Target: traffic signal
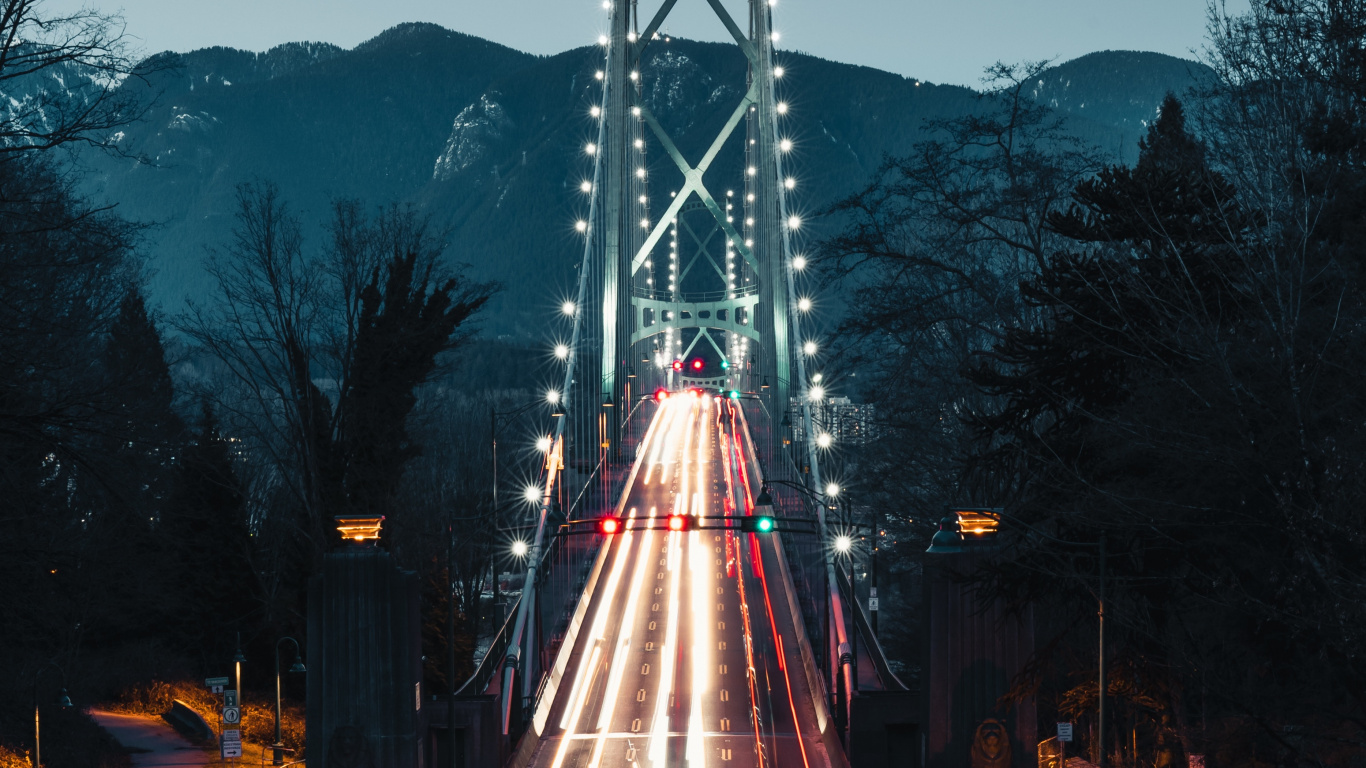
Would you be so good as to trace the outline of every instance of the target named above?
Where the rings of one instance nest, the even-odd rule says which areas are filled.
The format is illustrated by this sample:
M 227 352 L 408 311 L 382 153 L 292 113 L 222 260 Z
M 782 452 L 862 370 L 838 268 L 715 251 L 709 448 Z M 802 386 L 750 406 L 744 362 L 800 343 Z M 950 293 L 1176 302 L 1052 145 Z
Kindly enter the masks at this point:
M 739 391 L 735 390 L 731 390 L 728 394 L 729 398 L 734 399 L 739 399 L 740 395 Z
M 720 364 L 722 369 L 728 369 L 730 365 L 728 361 L 728 360 L 723 359 Z
M 775 523 L 774 518 L 770 516 L 756 515 L 749 515 L 741 518 L 741 528 L 742 532 L 755 533 L 769 533 L 773 531 Z
M 673 514 L 668 517 L 667 522 L 667 527 L 669 531 L 685 532 L 689 530 L 689 522 L 686 516 L 678 514 Z
M 704 367 L 704 362 L 701 358 L 697 358 L 691 361 L 691 365 L 694 370 L 699 371 Z
M 683 364 L 681 360 L 675 359 L 672 364 L 673 371 L 681 371 L 683 368 Z
M 618 533 L 622 530 L 622 522 L 619 518 L 613 517 L 604 517 L 599 520 L 598 525 L 599 533 L 608 536 L 614 535 Z
M 657 402 L 661 402 L 665 400 L 669 397 L 669 392 L 663 388 L 659 388 L 656 392 L 654 396 Z

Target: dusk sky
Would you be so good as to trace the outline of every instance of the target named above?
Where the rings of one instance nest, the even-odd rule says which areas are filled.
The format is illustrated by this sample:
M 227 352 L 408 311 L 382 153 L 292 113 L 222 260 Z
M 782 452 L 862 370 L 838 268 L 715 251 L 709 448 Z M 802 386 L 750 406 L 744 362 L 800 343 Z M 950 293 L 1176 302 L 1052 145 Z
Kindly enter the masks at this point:
M 781 34 L 780 48 L 795 49 L 829 59 L 866 65 L 934 82 L 977 85 L 983 68 L 998 60 L 1069 59 L 1094 51 L 1109 49 L 1149 50 L 1192 59 L 1204 43 L 1206 5 L 1203 0 L 1149 0 L 1143 3 L 1112 0 L 778 0 L 774 24 Z M 605 23 L 601 0 L 303 0 L 49 0 L 48 9 L 66 9 L 89 5 L 112 11 L 121 7 L 131 35 L 139 39 L 147 52 L 194 49 L 218 44 L 256 51 L 289 41 L 316 40 L 351 47 L 396 24 L 407 21 L 427 21 L 536 54 L 551 54 L 594 41 Z M 720 40 L 726 34 L 704 1 L 686 0 L 677 5 L 665 29 L 673 34 L 698 39 Z M 641 0 L 641 16 L 654 11 L 659 0 Z M 742 17 L 743 2 L 724 0 L 734 16 Z M 1247 0 L 1229 0 L 1229 11 L 1246 10 Z

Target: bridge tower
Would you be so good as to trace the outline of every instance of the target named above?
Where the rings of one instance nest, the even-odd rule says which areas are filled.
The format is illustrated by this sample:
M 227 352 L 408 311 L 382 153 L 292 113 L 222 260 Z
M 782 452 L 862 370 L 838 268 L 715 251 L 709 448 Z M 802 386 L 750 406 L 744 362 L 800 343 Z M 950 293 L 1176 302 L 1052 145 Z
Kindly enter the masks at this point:
M 643 85 L 651 78 L 649 48 L 666 44 L 659 31 L 678 1 L 666 0 L 646 19 L 635 1 L 608 0 L 608 31 L 598 40 L 604 49 L 601 103 L 591 110 L 599 122 L 598 138 L 584 148 L 595 160 L 590 214 L 577 225 L 586 238 L 581 302 L 583 327 L 601 338 L 579 340 L 581 378 L 574 388 L 581 422 L 589 399 L 598 409 L 599 442 L 608 463 L 620 460 L 623 424 L 633 402 L 658 387 L 691 383 L 760 395 L 774 424 L 783 420 L 794 383 L 794 339 L 798 309 L 794 297 L 794 274 L 805 262 L 792 253 L 792 236 L 802 222 L 788 210 L 786 192 L 794 184 L 783 172 L 783 153 L 792 146 L 780 133 L 780 121 L 786 110 L 774 87 L 783 70 L 774 64 L 771 0 L 749 0 L 747 17 L 734 19 L 719 0 L 707 1 L 744 56 L 744 69 L 734 73 L 736 99 L 724 124 L 700 153 L 686 154 L 643 96 Z M 722 154 L 732 160 L 725 169 L 713 165 Z M 688 369 L 675 373 L 674 361 L 688 361 Z

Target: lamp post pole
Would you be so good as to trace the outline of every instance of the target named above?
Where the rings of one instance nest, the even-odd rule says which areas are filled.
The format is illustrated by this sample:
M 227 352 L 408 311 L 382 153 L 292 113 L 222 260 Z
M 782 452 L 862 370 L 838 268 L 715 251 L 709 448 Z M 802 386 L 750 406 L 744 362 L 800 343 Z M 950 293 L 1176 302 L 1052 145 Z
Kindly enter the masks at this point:
M 282 740 L 281 718 L 282 702 L 282 681 L 279 667 L 280 663 L 280 645 L 287 641 L 293 644 L 296 654 L 295 660 L 291 667 L 290 672 L 301 673 L 305 671 L 298 642 L 291 637 L 285 637 L 278 640 L 275 647 L 275 666 L 276 686 L 275 709 L 275 741 L 272 746 L 273 752 L 272 764 L 278 766 L 283 765 L 284 746 Z
M 62 691 L 58 703 L 63 708 L 68 708 L 72 706 L 66 690 L 66 679 L 64 670 L 56 663 L 50 661 L 35 673 L 33 691 L 34 719 L 34 732 L 35 738 L 32 768 L 40 768 L 41 735 L 38 692 L 40 679 L 43 673 L 51 668 L 55 668 L 61 673 L 63 681 Z

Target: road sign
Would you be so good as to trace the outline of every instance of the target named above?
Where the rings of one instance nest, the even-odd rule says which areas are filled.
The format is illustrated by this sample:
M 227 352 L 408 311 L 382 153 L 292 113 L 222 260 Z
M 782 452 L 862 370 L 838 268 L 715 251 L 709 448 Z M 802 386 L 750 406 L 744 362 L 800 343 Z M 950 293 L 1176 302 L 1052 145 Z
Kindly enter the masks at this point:
M 875 587 L 870 588 L 870 593 L 868 601 L 868 609 L 871 613 L 879 610 L 879 600 L 876 586 Z
M 1073 739 L 1073 723 L 1069 722 L 1059 722 L 1057 725 L 1057 737 L 1059 741 L 1066 742 L 1071 742 Z
M 205 679 L 205 685 L 208 687 L 213 687 L 217 686 L 219 687 L 226 686 L 229 682 L 229 677 L 214 677 Z
M 225 759 L 230 758 L 240 758 L 242 755 L 242 750 L 240 742 L 234 745 L 224 744 L 221 748 L 221 758 Z
M 220 694 L 224 692 L 224 686 L 220 685 L 210 686 L 211 693 L 216 694 Z
M 223 741 L 228 742 L 234 742 L 241 743 L 241 731 L 238 729 L 225 729 L 222 734 Z
M 222 720 L 227 723 L 232 724 L 237 724 L 240 720 L 240 709 L 235 706 L 225 706 L 222 711 Z
M 224 698 L 224 707 L 238 707 L 238 692 L 235 690 L 227 690 L 223 692 Z

